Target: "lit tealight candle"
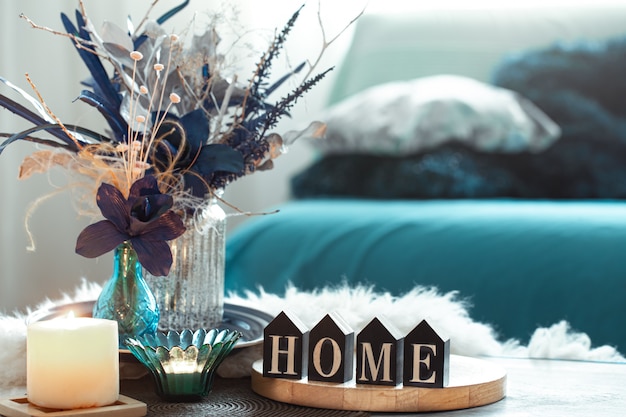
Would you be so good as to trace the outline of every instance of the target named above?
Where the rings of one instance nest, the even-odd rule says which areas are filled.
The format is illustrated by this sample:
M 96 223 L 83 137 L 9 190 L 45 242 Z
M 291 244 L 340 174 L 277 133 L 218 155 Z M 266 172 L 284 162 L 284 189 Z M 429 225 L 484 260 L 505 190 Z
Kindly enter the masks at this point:
M 119 397 L 119 363 L 117 322 L 101 319 L 67 317 L 32 323 L 28 325 L 27 334 L 27 394 L 29 402 L 38 406 L 56 409 L 72 409 L 98 407 L 108 405 L 117 401 Z

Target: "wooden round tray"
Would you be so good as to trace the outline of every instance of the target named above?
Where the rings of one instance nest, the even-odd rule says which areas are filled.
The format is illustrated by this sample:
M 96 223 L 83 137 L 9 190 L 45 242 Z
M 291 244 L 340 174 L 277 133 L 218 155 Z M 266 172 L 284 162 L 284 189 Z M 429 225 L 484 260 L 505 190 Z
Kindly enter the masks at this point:
M 455 355 L 450 355 L 449 374 L 449 386 L 442 388 L 394 387 L 356 384 L 354 380 L 339 384 L 310 381 L 306 378 L 299 380 L 272 378 L 263 377 L 263 361 L 254 362 L 252 369 L 252 389 L 258 394 L 277 401 L 304 406 L 339 410 L 391 412 L 425 412 L 463 409 L 486 405 L 502 400 L 506 393 L 506 371 L 500 366 L 485 360 Z

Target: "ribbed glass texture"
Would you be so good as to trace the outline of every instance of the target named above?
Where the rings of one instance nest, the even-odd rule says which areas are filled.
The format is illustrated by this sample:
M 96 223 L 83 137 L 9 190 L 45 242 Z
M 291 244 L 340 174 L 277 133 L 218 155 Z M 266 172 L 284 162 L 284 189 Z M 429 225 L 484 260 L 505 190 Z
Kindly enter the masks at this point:
M 183 329 L 214 328 L 219 326 L 222 320 L 224 291 L 226 215 L 215 199 L 210 199 L 205 207 L 198 209 L 196 215 L 186 220 L 187 231 L 180 237 L 171 242 L 173 261 L 169 275 L 165 277 L 154 277 L 146 271 L 146 278 L 157 300 L 161 315 L 158 330 L 163 331 L 179 331 Z
M 120 347 L 125 348 L 124 339 L 131 337 L 138 337 L 144 334 L 154 333 L 157 329 L 157 324 L 159 320 L 159 311 L 156 300 L 142 274 L 142 267 L 138 260 L 136 253 L 129 242 L 125 242 L 114 249 L 113 270 L 111 278 L 106 282 L 94 306 L 92 313 L 93 317 L 118 321 L 119 343 Z
M 209 394 L 212 388 L 216 370 L 235 345 L 242 335 L 241 332 L 233 330 L 199 329 L 194 332 L 186 328 L 180 333 L 176 332 L 160 333 L 127 339 L 126 344 L 134 356 L 149 369 L 155 380 L 157 394 L 165 400 L 175 402 L 200 401 Z

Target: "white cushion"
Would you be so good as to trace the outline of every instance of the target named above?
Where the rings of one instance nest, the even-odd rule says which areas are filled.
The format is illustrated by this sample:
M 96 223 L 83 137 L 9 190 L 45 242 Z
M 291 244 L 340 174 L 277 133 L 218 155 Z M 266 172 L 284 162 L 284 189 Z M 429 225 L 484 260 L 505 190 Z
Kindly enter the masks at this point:
M 315 146 L 324 153 L 362 153 L 392 155 L 405 155 L 433 148 L 451 140 L 460 141 L 477 150 L 488 152 L 499 152 L 542 151 L 558 139 L 561 130 L 551 119 L 531 102 L 512 91 L 496 87 L 465 77 L 448 75 L 419 78 L 405 82 L 393 82 L 370 88 L 343 101 L 330 108 L 322 119 L 328 124 L 326 140 L 315 141 Z

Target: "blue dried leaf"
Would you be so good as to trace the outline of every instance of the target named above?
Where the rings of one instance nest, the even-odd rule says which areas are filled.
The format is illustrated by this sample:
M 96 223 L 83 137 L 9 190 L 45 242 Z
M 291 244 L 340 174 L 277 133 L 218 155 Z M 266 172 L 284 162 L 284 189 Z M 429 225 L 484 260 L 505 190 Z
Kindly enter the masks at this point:
M 128 126 L 125 120 L 121 116 L 119 112 L 115 109 L 111 108 L 107 100 L 104 99 L 95 93 L 88 90 L 83 90 L 78 97 L 78 99 L 96 108 L 103 116 L 109 125 L 118 141 L 121 141 L 126 135 L 128 130 Z
M 244 167 L 242 154 L 229 146 L 224 144 L 210 144 L 203 147 L 194 165 L 195 171 L 205 176 L 209 175 L 217 171 L 224 171 L 234 173 L 238 173 L 242 171 Z
M 93 53 L 82 48 L 77 48 L 73 40 L 72 42 L 78 53 L 90 72 L 95 84 L 97 84 L 102 96 L 107 100 L 108 104 L 114 108 L 119 109 L 121 102 L 121 98 L 116 90 L 113 86 L 100 59 Z M 61 13 L 61 18 L 64 26 L 67 32 L 82 39 L 89 40 L 89 34 L 83 28 L 77 29 L 65 13 Z M 78 11 L 76 13 L 79 24 L 79 28 L 82 21 L 82 17 Z
M 304 67 L 305 66 L 305 62 L 303 62 L 298 66 L 291 72 L 285 75 L 265 90 L 263 95 L 266 97 L 270 95 L 286 81 L 290 78 L 295 74 L 299 73 Z
M 189 4 L 189 0 L 185 0 L 184 2 L 170 10 L 157 19 L 157 23 L 162 24 L 184 8 Z
M 59 139 L 73 150 L 77 150 L 74 143 L 63 131 L 58 128 L 58 125 L 51 125 L 44 119 L 27 108 L 3 95 L 0 94 L 0 106 L 3 107 L 37 126 L 44 126 L 44 128 L 35 129 L 34 131 L 28 131 L 25 136 L 20 132 L 12 136 L 0 145 L 0 153 L 10 144 L 18 140 L 22 139 L 27 135 L 35 131 L 45 129 L 51 134 Z M 54 126 L 57 128 L 52 128 Z
M 205 112 L 201 109 L 198 109 L 186 114 L 179 119 L 184 128 L 189 147 L 192 151 L 199 149 L 209 136 L 209 122 Z
M 162 24 L 168 20 L 184 8 L 189 4 L 189 0 L 185 0 L 184 2 L 165 13 L 156 20 L 158 24 Z M 134 42 L 134 47 L 136 51 L 146 40 L 148 36 L 141 34 Z
M 10 144 L 19 140 L 24 140 L 43 144 L 54 147 L 59 147 L 64 148 L 69 151 L 76 152 L 80 149 L 79 146 L 88 145 L 84 142 L 77 138 L 75 143 L 58 124 L 43 124 L 25 130 L 12 135 L 0 145 L 0 154 Z M 60 143 L 53 141 L 30 137 L 30 135 L 43 130 L 61 139 L 63 143 Z M 66 128 L 74 130 L 78 133 L 93 135 L 99 140 L 105 139 L 101 135 L 78 126 L 66 125 Z

